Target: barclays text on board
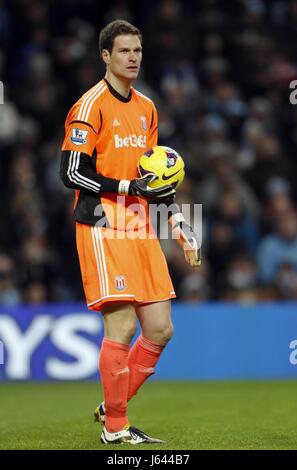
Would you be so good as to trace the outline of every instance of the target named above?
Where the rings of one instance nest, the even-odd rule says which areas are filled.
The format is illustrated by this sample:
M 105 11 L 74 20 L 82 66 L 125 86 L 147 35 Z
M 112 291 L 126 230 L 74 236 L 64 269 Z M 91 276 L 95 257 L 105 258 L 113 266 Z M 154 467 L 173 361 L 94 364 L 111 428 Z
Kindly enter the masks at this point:
M 263 304 L 248 306 L 222 303 L 184 304 L 174 301 L 173 308 L 174 336 L 162 356 L 152 380 L 219 380 L 272 379 L 297 378 L 297 309 L 295 303 Z M 0 380 L 89 380 L 98 379 L 98 354 L 103 335 L 103 324 L 100 314 L 87 311 L 83 304 L 50 304 L 37 307 L 24 306 L 16 308 L 0 306 Z

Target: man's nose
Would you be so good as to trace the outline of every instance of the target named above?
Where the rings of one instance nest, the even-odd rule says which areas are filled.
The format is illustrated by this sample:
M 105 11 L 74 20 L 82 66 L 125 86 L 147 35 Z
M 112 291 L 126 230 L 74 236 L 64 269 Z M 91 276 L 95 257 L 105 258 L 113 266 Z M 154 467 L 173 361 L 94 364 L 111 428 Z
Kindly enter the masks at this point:
M 136 62 L 137 58 L 135 53 L 133 52 L 131 52 L 129 56 L 129 61 L 134 62 Z

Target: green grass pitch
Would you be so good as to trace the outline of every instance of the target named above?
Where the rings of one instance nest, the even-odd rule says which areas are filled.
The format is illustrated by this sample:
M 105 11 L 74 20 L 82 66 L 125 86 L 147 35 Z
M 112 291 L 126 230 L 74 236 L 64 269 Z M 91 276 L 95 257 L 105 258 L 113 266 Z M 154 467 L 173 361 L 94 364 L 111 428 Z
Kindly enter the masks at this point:
M 129 415 L 131 424 L 154 436 L 167 440 L 167 445 L 136 446 L 123 445 L 117 446 L 104 446 L 99 441 L 100 426 L 92 421 L 94 408 L 102 396 L 102 392 L 96 383 L 46 383 L 42 384 L 18 383 L 1 383 L 0 388 L 0 449 L 82 449 L 129 450 L 145 448 L 150 449 L 171 449 L 297 449 L 297 409 L 296 405 L 297 381 L 275 382 L 192 382 L 180 383 L 148 382 L 129 405 Z

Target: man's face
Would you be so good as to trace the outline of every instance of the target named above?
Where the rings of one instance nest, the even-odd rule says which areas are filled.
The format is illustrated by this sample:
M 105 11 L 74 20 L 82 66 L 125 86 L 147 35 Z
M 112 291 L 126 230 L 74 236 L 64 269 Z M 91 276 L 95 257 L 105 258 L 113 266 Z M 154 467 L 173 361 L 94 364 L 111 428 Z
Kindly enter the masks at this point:
M 103 58 L 109 69 L 112 74 L 121 79 L 131 80 L 131 81 L 136 79 L 138 75 L 142 58 L 142 49 L 139 37 L 136 35 L 120 35 L 115 38 L 112 52 L 111 54 L 106 50 L 103 51 Z

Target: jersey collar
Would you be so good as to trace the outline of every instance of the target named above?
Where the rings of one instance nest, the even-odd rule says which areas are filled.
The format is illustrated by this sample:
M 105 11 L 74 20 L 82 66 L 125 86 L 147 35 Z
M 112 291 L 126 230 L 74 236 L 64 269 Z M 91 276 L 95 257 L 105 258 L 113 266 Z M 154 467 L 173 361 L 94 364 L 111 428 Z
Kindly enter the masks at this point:
M 121 94 L 116 91 L 108 81 L 105 77 L 103 80 L 105 81 L 109 89 L 109 90 L 114 97 L 121 101 L 126 103 L 131 101 L 132 96 L 132 92 L 131 89 L 128 97 L 126 97 L 122 96 Z

